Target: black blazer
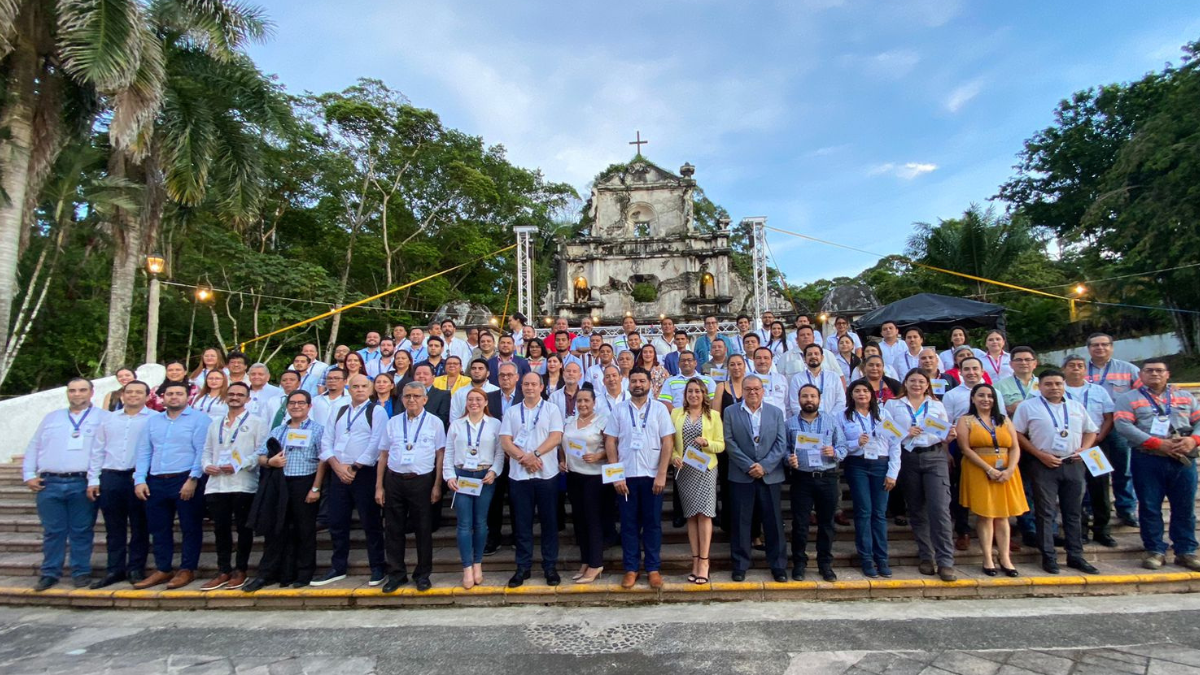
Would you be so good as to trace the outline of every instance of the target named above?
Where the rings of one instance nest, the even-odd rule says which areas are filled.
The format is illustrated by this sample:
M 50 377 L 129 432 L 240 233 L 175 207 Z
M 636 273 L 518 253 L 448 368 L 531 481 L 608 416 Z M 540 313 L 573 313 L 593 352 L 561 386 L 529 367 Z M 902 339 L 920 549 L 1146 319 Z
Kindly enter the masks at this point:
M 451 401 L 449 393 L 445 391 L 431 387 L 427 393 L 427 402 L 425 406 L 426 411 L 441 420 L 444 425 L 445 430 L 448 431 L 450 423 L 450 405 Z
M 503 420 L 503 410 L 504 410 L 502 398 L 503 392 L 498 390 L 487 393 L 487 403 L 490 416 L 498 420 Z M 516 403 L 520 401 L 522 397 L 519 388 L 513 390 L 511 403 Z

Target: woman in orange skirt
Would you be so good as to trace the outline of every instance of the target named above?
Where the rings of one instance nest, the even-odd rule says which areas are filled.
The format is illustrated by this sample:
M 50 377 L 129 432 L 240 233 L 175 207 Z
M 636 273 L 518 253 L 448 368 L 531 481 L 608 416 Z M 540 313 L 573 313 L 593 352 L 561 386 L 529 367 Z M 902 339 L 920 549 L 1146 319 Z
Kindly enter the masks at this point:
M 983 553 L 983 574 L 997 576 L 992 556 L 993 537 L 999 553 L 1000 569 L 1011 578 L 1019 575 L 1010 559 L 1010 535 L 1009 518 L 1029 511 L 1018 466 L 1020 454 L 1016 430 L 1004 413 L 995 390 L 990 384 L 982 383 L 972 388 L 969 412 L 958 419 L 957 437 L 962 456 L 960 503 L 977 516 L 976 529 Z

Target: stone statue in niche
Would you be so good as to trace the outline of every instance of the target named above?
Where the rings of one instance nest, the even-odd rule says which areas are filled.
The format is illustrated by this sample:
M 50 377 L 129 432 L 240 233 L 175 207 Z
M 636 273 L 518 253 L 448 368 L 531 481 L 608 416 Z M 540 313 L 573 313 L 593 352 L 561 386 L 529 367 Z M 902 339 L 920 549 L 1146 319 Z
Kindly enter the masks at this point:
M 586 303 L 590 301 L 591 292 L 586 279 L 581 274 L 576 276 L 574 283 L 574 302 L 578 304 L 582 303 Z

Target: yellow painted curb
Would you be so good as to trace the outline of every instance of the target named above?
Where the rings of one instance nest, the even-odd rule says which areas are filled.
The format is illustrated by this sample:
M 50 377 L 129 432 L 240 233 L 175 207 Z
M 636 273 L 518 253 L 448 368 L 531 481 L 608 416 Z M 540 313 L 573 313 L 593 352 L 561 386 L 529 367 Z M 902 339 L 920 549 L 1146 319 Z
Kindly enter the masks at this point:
M 818 590 L 824 589 L 841 590 L 869 590 L 871 587 L 869 580 L 837 581 L 832 582 L 818 581 L 814 582 Z
M 764 582 L 710 582 L 710 586 L 713 591 L 728 592 L 742 592 L 740 591 L 750 592 L 761 591 L 764 586 Z
M 1033 586 L 1040 586 L 1044 587 L 1053 586 L 1074 586 L 1085 585 L 1086 581 L 1083 577 L 1075 576 L 1039 576 L 1030 578 Z
M 948 582 L 937 579 L 921 579 L 924 587 L 929 588 L 974 588 L 981 585 L 978 579 L 971 578 L 961 578 L 952 582 Z
M 889 590 L 914 589 L 923 589 L 925 586 L 924 580 L 918 579 L 872 579 L 867 581 L 872 589 Z

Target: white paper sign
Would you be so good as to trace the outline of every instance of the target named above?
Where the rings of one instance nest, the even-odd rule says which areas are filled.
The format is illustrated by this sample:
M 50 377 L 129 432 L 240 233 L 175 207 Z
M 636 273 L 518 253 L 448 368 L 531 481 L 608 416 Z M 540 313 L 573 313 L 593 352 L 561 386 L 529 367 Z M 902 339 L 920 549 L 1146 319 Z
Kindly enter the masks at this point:
M 619 463 L 602 465 L 602 484 L 609 484 L 625 480 L 625 472 L 623 464 Z
M 470 496 L 480 496 L 483 486 L 482 479 L 467 477 L 457 477 L 458 493 Z
M 1101 449 L 1097 447 L 1093 447 L 1085 450 L 1081 453 L 1081 457 L 1091 475 L 1097 477 L 1110 473 L 1114 470 Z
M 570 439 L 567 443 L 567 454 L 581 459 L 586 453 L 586 447 L 581 443 Z
M 685 450 L 683 458 L 684 464 L 693 468 L 702 473 L 708 472 L 708 455 L 693 447 L 688 446 Z
M 290 429 L 286 432 L 285 439 L 285 446 L 290 447 L 297 447 L 302 448 L 308 445 L 310 437 L 310 430 L 306 429 Z

